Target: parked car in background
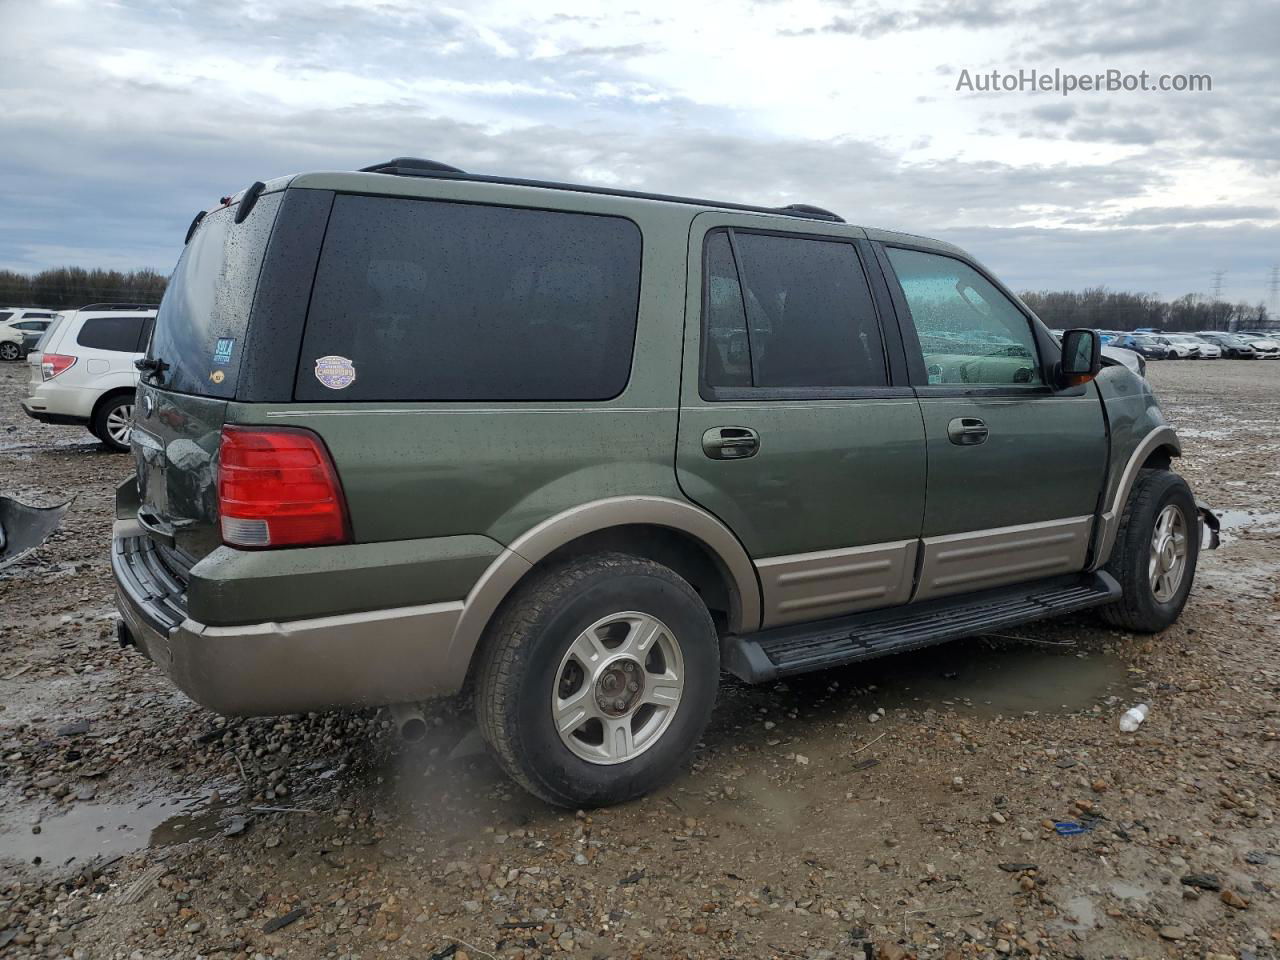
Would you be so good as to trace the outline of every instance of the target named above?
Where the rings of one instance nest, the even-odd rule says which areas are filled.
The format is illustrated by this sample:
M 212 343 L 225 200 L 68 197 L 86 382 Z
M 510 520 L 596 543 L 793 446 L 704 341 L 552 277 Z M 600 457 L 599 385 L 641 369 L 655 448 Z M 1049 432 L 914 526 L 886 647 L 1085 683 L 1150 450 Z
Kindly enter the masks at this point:
M 45 308 L 21 307 L 0 307 L 0 324 L 17 323 L 27 320 L 50 320 L 57 316 L 58 311 Z
M 1175 354 L 1181 358 L 1183 349 L 1185 349 L 1187 358 L 1200 359 L 1218 359 L 1221 355 L 1221 350 L 1217 346 L 1190 334 L 1171 334 L 1162 335 L 1163 339 L 1175 348 Z
M 28 397 L 21 402 L 28 416 L 46 423 L 84 425 L 106 445 L 115 451 L 128 451 L 138 373 L 134 364 L 145 352 L 156 313 L 154 305 L 95 304 L 59 315 L 29 359 L 31 373 Z
M 1203 331 L 1196 334 L 1199 338 L 1219 347 L 1223 357 L 1237 359 L 1256 359 L 1256 354 L 1251 344 L 1243 338 L 1231 333 L 1216 331 Z
M 1138 353 L 1147 360 L 1162 360 L 1167 358 L 1171 348 L 1154 337 L 1137 334 L 1129 334 L 1122 336 L 1113 342 L 1114 346 Z
M 1222 358 L 1223 354 L 1222 348 L 1217 344 L 1189 333 L 1186 337 L 1197 345 L 1199 359 L 1218 359 Z
M 57 315 L 55 312 L 13 308 L 0 309 L 0 360 L 11 361 L 19 360 L 31 351 Z M 15 351 L 9 344 L 16 344 L 17 350 Z M 11 334 L 18 333 L 16 340 Z
M 1166 359 L 1194 359 L 1199 357 L 1199 344 L 1186 342 L 1173 335 L 1161 335 L 1153 338 L 1168 349 Z
M 256 183 L 196 220 L 164 297 L 145 359 L 132 442 L 135 472 L 117 491 L 111 558 L 120 612 L 119 634 L 197 701 L 229 715 L 268 715 L 388 704 L 405 731 L 423 724 L 416 700 L 473 689 L 479 729 L 500 766 L 535 795 L 571 809 L 630 800 L 672 779 L 703 735 L 723 671 L 757 684 L 1091 607 L 1127 631 L 1162 632 L 1178 618 L 1192 586 L 1205 516 L 1173 465 L 1182 448 L 1146 382 L 1102 357 L 1093 330 L 1068 330 L 1058 345 L 1031 311 L 963 250 L 941 241 L 852 225 L 814 206 L 768 208 L 469 174 L 438 163 L 403 158 L 355 172 L 306 174 Z
M 11 362 L 20 360 L 28 351 L 26 345 L 25 336 L 23 331 L 0 325 L 0 360 Z
M 1243 333 L 1237 335 L 1251 345 L 1258 359 L 1280 359 L 1280 338 L 1259 334 Z

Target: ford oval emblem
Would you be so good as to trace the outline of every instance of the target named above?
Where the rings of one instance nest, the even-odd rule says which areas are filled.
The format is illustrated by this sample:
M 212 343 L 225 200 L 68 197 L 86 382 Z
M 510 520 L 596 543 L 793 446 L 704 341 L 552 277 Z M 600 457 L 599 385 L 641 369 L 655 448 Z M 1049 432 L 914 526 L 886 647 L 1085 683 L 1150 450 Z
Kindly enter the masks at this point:
M 144 395 L 143 402 L 144 414 L 148 419 L 152 414 L 154 410 L 154 398 L 149 394 Z

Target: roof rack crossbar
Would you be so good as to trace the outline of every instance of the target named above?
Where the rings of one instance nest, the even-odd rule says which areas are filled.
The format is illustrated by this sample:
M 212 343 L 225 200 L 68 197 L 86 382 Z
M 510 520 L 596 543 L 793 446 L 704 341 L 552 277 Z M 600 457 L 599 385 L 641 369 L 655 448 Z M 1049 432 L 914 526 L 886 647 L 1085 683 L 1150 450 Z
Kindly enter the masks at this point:
M 403 157 L 399 157 L 387 162 L 363 168 L 359 171 L 401 176 L 412 176 L 541 188 L 637 199 L 678 203 L 841 223 L 845 222 L 841 216 L 820 207 L 806 204 L 793 204 L 781 207 L 768 207 L 590 185 L 466 173 L 456 168 L 435 161 Z

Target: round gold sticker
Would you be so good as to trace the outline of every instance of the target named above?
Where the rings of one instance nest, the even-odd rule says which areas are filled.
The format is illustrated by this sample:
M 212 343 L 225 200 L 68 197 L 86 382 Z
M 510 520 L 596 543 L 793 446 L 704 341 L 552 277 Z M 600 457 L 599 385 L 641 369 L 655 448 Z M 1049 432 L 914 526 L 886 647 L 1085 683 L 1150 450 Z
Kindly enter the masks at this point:
M 214 370 L 210 375 L 209 379 L 215 384 L 221 384 L 225 378 L 225 373 L 221 370 Z

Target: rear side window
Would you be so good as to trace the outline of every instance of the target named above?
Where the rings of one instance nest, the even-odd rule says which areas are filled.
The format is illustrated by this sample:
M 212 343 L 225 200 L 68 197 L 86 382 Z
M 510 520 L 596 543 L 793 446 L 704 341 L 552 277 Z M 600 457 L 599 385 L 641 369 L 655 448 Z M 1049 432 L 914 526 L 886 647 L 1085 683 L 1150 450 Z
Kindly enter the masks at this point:
M 263 195 L 247 219 L 239 225 L 233 222 L 235 206 L 224 207 L 205 216 L 183 251 L 160 304 L 148 356 L 166 364 L 162 386 L 183 393 L 226 398 L 234 396 L 248 322 L 264 253 L 283 192 Z
M 10 319 L 14 314 L 11 312 L 0 311 L 0 322 L 4 322 Z
M 854 244 L 844 241 L 725 230 L 709 233 L 706 242 L 704 381 L 710 387 L 779 389 L 884 387 L 888 379 L 880 328 L 866 277 Z
M 335 200 L 317 270 L 295 389 L 297 399 L 307 401 L 444 401 L 605 400 L 620 394 L 629 378 L 637 318 L 642 239 L 637 225 L 623 218 L 507 207 L 379 197 L 339 196 Z
M 90 317 L 85 320 L 76 337 L 77 344 L 83 347 L 102 350 L 132 353 L 142 352 L 145 347 L 144 333 L 147 327 L 148 317 L 123 315 Z

